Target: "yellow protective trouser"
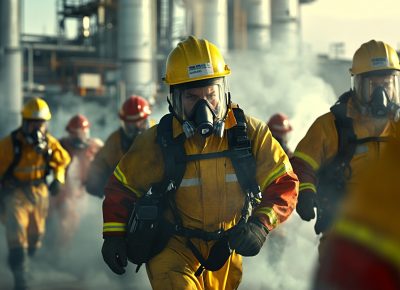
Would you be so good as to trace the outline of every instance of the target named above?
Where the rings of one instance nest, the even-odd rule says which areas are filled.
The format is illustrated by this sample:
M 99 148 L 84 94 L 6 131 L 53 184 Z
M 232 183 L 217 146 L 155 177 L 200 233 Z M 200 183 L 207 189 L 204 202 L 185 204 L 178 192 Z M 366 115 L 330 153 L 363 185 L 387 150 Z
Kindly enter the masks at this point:
M 213 272 L 205 270 L 199 277 L 195 277 L 195 271 L 200 267 L 199 263 L 189 248 L 185 244 L 184 238 L 174 236 L 170 240 L 166 248 L 159 254 L 150 260 L 146 267 L 148 276 L 153 289 L 156 290 L 214 290 L 223 289 L 230 290 L 237 289 L 241 280 L 242 274 L 242 257 L 234 252 L 230 257 L 225 264 L 220 270 Z M 212 242 L 206 242 L 194 239 L 193 242 L 206 259 L 211 248 Z
M 19 247 L 26 248 L 37 248 L 41 246 L 41 240 L 45 231 L 45 223 L 48 211 L 49 204 L 47 187 L 44 183 L 36 186 L 32 186 L 23 189 L 17 188 L 6 196 L 5 201 L 5 209 L 4 222 L 6 229 L 6 235 L 9 248 L 15 248 Z

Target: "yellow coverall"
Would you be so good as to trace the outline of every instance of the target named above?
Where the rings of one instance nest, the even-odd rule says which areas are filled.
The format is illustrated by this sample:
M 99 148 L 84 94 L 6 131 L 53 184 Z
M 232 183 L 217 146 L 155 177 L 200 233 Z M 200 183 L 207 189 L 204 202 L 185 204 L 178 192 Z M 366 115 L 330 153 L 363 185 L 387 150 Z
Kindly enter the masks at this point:
M 48 147 L 52 152 L 48 162 L 45 160 L 45 156 L 41 153 L 37 153 L 32 145 L 28 144 L 19 131 L 17 138 L 21 143 L 21 159 L 15 167 L 11 179 L 4 175 L 13 161 L 14 155 L 14 151 L 11 134 L 0 141 L 0 175 L 2 178 L 2 188 L 1 193 L 4 199 L 4 206 L 3 221 L 6 227 L 6 235 L 9 248 L 39 248 L 45 231 L 45 222 L 49 205 L 48 188 L 45 182 L 45 173 L 47 164 L 53 172 L 54 178 L 63 183 L 65 182 L 65 170 L 70 161 L 70 156 L 53 136 L 47 134 Z
M 331 160 L 336 154 L 338 150 L 338 137 L 334 121 L 336 117 L 330 112 L 319 117 L 312 125 L 305 136 L 298 145 L 294 153 L 294 157 L 292 163 L 294 169 L 299 178 L 300 184 L 300 189 L 299 194 L 301 195 L 303 191 L 310 190 L 316 192 L 316 174 L 319 168 Z M 351 177 L 347 182 L 347 186 L 348 192 L 342 204 L 347 207 L 351 204 L 352 212 L 358 212 L 356 204 L 359 204 L 359 199 L 355 204 L 352 200 L 354 199 L 352 188 L 358 188 L 365 180 L 360 177 L 365 168 L 375 163 L 379 160 L 381 151 L 387 146 L 386 142 L 373 141 L 357 145 L 354 155 L 350 163 L 351 171 Z M 360 114 L 354 107 L 352 100 L 351 98 L 347 105 L 347 115 L 353 119 L 353 124 L 354 132 L 358 139 L 369 137 L 392 137 L 399 134 L 399 125 L 391 120 L 383 119 L 379 120 L 370 118 Z M 369 215 L 379 219 L 379 215 L 374 211 L 367 212 L 362 211 L 364 216 Z M 323 249 L 323 243 L 329 230 L 322 234 L 319 251 Z M 362 203 L 374 201 L 372 200 L 364 199 Z
M 175 201 L 184 227 L 210 232 L 222 229 L 227 230 L 234 226 L 240 219 L 245 197 L 238 182 L 234 168 L 229 158 L 225 157 L 188 162 L 182 182 L 176 193 Z M 161 181 L 164 169 L 162 154 L 156 140 L 157 128 L 153 127 L 138 137 L 129 151 L 123 156 L 114 173 L 114 184 L 112 177 L 106 188 L 106 197 L 103 204 L 104 227 L 103 232 L 104 236 L 123 235 L 129 214 L 126 207 L 130 199 L 144 195 L 154 183 Z M 287 219 L 296 205 L 298 184 L 287 156 L 279 144 L 272 136 L 265 123 L 253 118 L 246 116 L 248 134 L 256 161 L 256 179 L 263 195 L 262 203 L 252 212 L 271 230 Z M 242 257 L 234 252 L 223 267 L 217 271 L 205 271 L 197 278 L 194 273 L 200 265 L 182 237 L 172 236 L 164 250 L 147 263 L 147 273 L 153 289 L 237 289 L 242 277 Z M 228 138 L 225 130 L 224 137 L 211 136 L 205 139 L 196 136 L 185 141 L 184 146 L 187 155 L 220 152 L 228 149 Z M 204 257 L 208 257 L 209 252 L 215 241 L 208 242 L 198 239 L 191 239 Z M 230 109 L 224 127 L 228 129 L 236 125 L 236 119 Z M 182 125 L 174 118 L 173 125 L 174 138 L 182 133 Z
M 103 196 L 104 187 L 110 175 L 111 175 L 119 161 L 123 155 L 129 148 L 123 148 L 121 134 L 122 136 L 121 127 L 110 135 L 105 142 L 103 147 L 96 154 L 94 159 L 91 163 L 87 174 L 86 187 L 87 191 L 91 194 L 97 196 Z

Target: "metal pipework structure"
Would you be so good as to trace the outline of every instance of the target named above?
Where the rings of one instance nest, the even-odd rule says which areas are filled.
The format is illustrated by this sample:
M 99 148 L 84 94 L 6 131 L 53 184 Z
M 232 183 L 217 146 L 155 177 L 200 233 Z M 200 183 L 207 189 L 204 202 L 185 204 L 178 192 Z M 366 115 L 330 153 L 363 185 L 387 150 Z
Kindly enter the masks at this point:
M 300 50 L 300 7 L 299 0 L 271 0 L 271 40 L 273 49 L 291 57 L 294 57 L 299 54 Z
M 126 96 L 134 94 L 141 95 L 146 98 L 150 98 L 154 96 L 155 86 L 154 75 L 153 71 L 155 64 L 152 57 L 154 48 L 153 39 L 153 10 L 152 0 L 119 0 L 118 5 L 118 61 L 120 68 L 120 78 L 126 90 Z
M 228 47 L 228 17 L 228 6 L 227 0 L 206 0 L 200 1 L 196 0 L 192 0 L 193 22 L 193 27 L 194 35 L 198 37 L 207 39 L 214 44 L 220 49 L 223 55 L 227 51 Z
M 189 28 L 188 21 L 189 15 L 189 11 L 186 0 L 158 0 L 157 5 L 158 20 L 157 27 L 158 46 L 161 53 L 167 54 L 183 39 L 187 37 L 190 33 L 188 32 Z
M 264 51 L 269 49 L 271 44 L 270 33 L 271 17 L 270 0 L 246 0 L 247 20 L 247 37 L 248 49 L 256 50 L 260 50 Z
M 22 105 L 22 55 L 20 43 L 21 9 L 21 4 L 19 0 L 1 0 L 0 3 L 0 64 L 0 99 L 1 103 L 0 110 L 0 138 L 19 125 L 21 120 L 20 113 Z

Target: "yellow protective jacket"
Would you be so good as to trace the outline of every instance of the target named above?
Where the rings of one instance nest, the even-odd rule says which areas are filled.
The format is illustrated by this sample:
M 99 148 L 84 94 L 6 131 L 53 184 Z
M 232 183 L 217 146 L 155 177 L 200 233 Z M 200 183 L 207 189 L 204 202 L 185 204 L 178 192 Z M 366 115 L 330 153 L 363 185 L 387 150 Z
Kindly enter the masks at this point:
M 122 143 L 122 136 L 121 127 L 115 131 L 108 137 L 103 146 L 97 153 L 89 168 L 87 176 L 86 184 L 86 188 L 89 193 L 94 195 L 99 196 L 103 194 L 104 187 L 110 175 L 111 175 L 119 161 L 127 149 L 123 148 Z
M 333 228 L 334 232 L 349 239 L 353 240 L 369 248 L 395 265 L 400 270 L 400 229 L 399 225 L 400 213 L 399 209 L 400 199 L 399 189 L 400 163 L 400 137 L 399 133 L 400 123 L 395 123 L 396 131 L 393 139 L 391 139 L 380 148 L 379 160 L 377 160 L 364 169 L 360 176 L 362 182 L 359 186 L 352 188 L 352 192 L 345 201 L 342 212 Z
M 22 183 L 27 183 L 32 181 L 44 179 L 47 160 L 46 162 L 44 155 L 35 151 L 34 147 L 26 142 L 21 132 L 18 131 L 17 138 L 21 143 L 21 158 L 17 165 L 15 166 L 13 175 L 16 180 Z M 63 184 L 65 181 L 65 174 L 66 168 L 70 162 L 71 158 L 67 152 L 54 137 L 47 133 L 46 135 L 49 149 L 51 149 L 51 155 L 48 164 L 53 173 L 55 178 Z M 0 177 L 2 178 L 13 161 L 14 159 L 14 149 L 11 134 L 0 141 Z M 7 184 L 7 180 L 3 180 L 3 184 Z
M 41 241 L 45 231 L 45 220 L 47 216 L 48 206 L 48 189 L 45 183 L 46 172 L 52 171 L 55 178 L 61 183 L 65 183 L 65 172 L 71 158 L 67 152 L 53 136 L 46 134 L 49 152 L 49 154 L 40 153 L 36 152 L 34 146 L 27 143 L 20 130 L 17 130 L 16 139 L 20 142 L 20 146 L 14 147 L 11 134 L 0 141 L 0 174 L 2 183 L 1 198 L 4 202 L 4 208 L 2 214 L 2 222 L 5 224 L 7 241 L 10 248 L 17 247 L 25 247 L 35 248 L 40 247 Z M 14 166 L 10 167 L 16 157 L 14 150 L 18 148 L 22 151 L 19 160 Z M 13 168 L 12 172 L 7 169 Z
M 386 233 L 398 243 L 399 248 L 398 257 L 400 257 L 400 232 L 398 224 L 400 213 L 396 206 L 400 201 L 397 182 L 394 172 L 398 172 L 398 164 L 393 163 L 399 151 L 392 150 L 394 145 L 400 137 L 400 123 L 386 120 L 373 120 L 360 115 L 354 108 L 351 99 L 348 104 L 348 116 L 353 118 L 354 131 L 358 139 L 369 137 L 387 137 L 385 142 L 372 141 L 357 146 L 355 153 L 350 163 L 352 173 L 351 178 L 347 183 L 347 193 L 341 205 L 338 215 L 342 221 L 347 219 L 348 225 L 343 227 L 347 233 L 356 234 L 357 225 L 361 228 L 366 227 L 361 236 L 365 235 L 371 225 L 373 231 L 377 229 Z M 332 113 L 327 113 L 318 118 L 312 125 L 305 136 L 300 142 L 295 150 L 292 162 L 293 167 L 300 180 L 300 194 L 306 190 L 316 191 L 316 173 L 319 168 L 331 160 L 338 151 L 338 137 L 334 122 L 334 117 Z M 369 171 L 378 164 L 384 169 L 379 172 L 374 169 L 375 176 L 369 172 L 368 179 L 365 171 Z M 393 155 L 390 158 L 387 152 Z M 388 190 L 388 185 L 393 190 Z M 356 226 L 348 226 L 354 223 Z
M 237 180 L 233 166 L 229 158 L 217 158 L 219 159 L 201 160 L 188 163 L 181 185 L 176 194 L 176 203 L 182 218 L 183 226 L 190 228 L 201 229 L 205 231 L 215 231 L 221 228 L 228 229 L 235 225 L 241 215 L 244 199 L 244 195 Z M 122 202 L 127 196 L 134 200 L 148 191 L 153 184 L 162 180 L 164 168 L 162 154 L 156 142 L 156 126 L 138 136 L 128 153 L 124 155 L 114 172 L 115 182 L 110 181 L 106 189 L 106 198 L 103 205 L 104 223 L 104 235 L 123 234 L 128 217 L 127 206 Z M 291 166 L 287 156 L 278 143 L 272 136 L 267 126 L 261 121 L 246 116 L 249 137 L 252 142 L 253 153 L 256 159 L 257 167 L 256 179 L 260 186 L 263 196 L 261 204 L 255 211 L 270 230 L 288 218 L 296 204 L 297 198 L 297 177 L 293 174 Z M 187 155 L 215 152 L 220 152 L 228 149 L 228 141 L 226 133 L 222 139 L 214 136 L 207 138 L 203 143 L 194 137 L 186 140 L 184 145 Z M 236 125 L 236 119 L 230 110 L 226 122 L 226 130 Z M 174 118 L 173 126 L 174 138 L 183 132 L 179 122 Z
M 300 193 L 307 188 L 316 191 L 316 173 L 320 167 L 330 162 L 337 153 L 338 149 L 338 138 L 336 128 L 334 123 L 335 119 L 333 114 L 329 112 L 317 118 L 308 131 L 304 138 L 300 141 L 295 150 L 292 162 L 295 172 L 298 175 L 300 183 Z M 348 116 L 353 119 L 353 123 L 354 131 L 358 139 L 369 137 L 388 137 L 396 134 L 397 126 L 393 121 L 381 120 L 376 120 L 360 115 L 353 106 L 351 98 L 347 104 L 348 110 Z M 348 182 L 348 187 L 358 184 L 360 170 L 372 162 L 379 158 L 379 152 L 382 146 L 385 146 L 384 142 L 371 141 L 357 146 L 355 153 L 350 163 L 352 173 L 351 178 Z
M 193 161 L 186 164 L 186 170 L 179 188 L 175 195 L 176 205 L 184 227 L 210 232 L 222 229 L 227 230 L 234 226 L 240 219 L 245 196 L 240 187 L 232 164 L 229 158 L 218 158 Z M 103 216 L 104 220 L 103 233 L 104 237 L 124 235 L 129 212 L 136 199 L 148 191 L 153 184 L 162 180 L 164 168 L 162 153 L 156 141 L 157 127 L 152 127 L 137 138 L 128 152 L 123 156 L 106 188 L 106 195 L 103 205 Z M 252 212 L 271 230 L 288 218 L 296 205 L 298 188 L 298 180 L 293 172 L 287 156 L 277 141 L 273 138 L 266 124 L 253 118 L 246 116 L 247 132 L 252 144 L 253 154 L 256 160 L 256 179 L 261 188 L 262 194 L 261 204 Z M 199 262 L 187 246 L 184 237 L 173 236 L 162 252 L 151 259 L 147 265 L 147 272 L 153 289 L 237 289 L 242 276 L 242 261 L 240 255 L 233 253 L 223 267 L 217 271 L 205 271 L 199 278 L 194 275 L 199 266 Z M 226 130 L 222 139 L 213 135 L 205 139 L 198 136 L 185 140 L 184 147 L 187 155 L 220 152 L 228 149 L 228 140 Z M 191 240 L 203 257 L 208 257 L 212 246 L 216 241 Z M 230 109 L 224 128 L 228 129 L 236 125 L 236 119 Z M 173 123 L 173 132 L 174 138 L 182 133 L 182 125 L 174 118 Z

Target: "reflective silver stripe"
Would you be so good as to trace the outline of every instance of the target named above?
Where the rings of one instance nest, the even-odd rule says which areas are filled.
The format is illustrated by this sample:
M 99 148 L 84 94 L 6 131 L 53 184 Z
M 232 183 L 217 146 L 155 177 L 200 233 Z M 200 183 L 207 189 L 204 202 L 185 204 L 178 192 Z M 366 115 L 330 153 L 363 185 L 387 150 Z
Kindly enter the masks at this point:
M 225 177 L 225 182 L 236 182 L 238 181 L 237 177 L 235 173 L 231 174 L 226 174 Z
M 182 179 L 182 181 L 180 187 L 184 187 L 199 186 L 201 184 L 201 180 L 198 178 L 189 178 L 187 179 Z
M 201 179 L 199 178 L 189 178 L 187 179 L 182 179 L 182 181 L 180 187 L 188 187 L 197 186 L 201 185 Z M 235 173 L 232 174 L 226 174 L 225 177 L 225 182 L 229 183 L 230 182 L 239 182 Z

